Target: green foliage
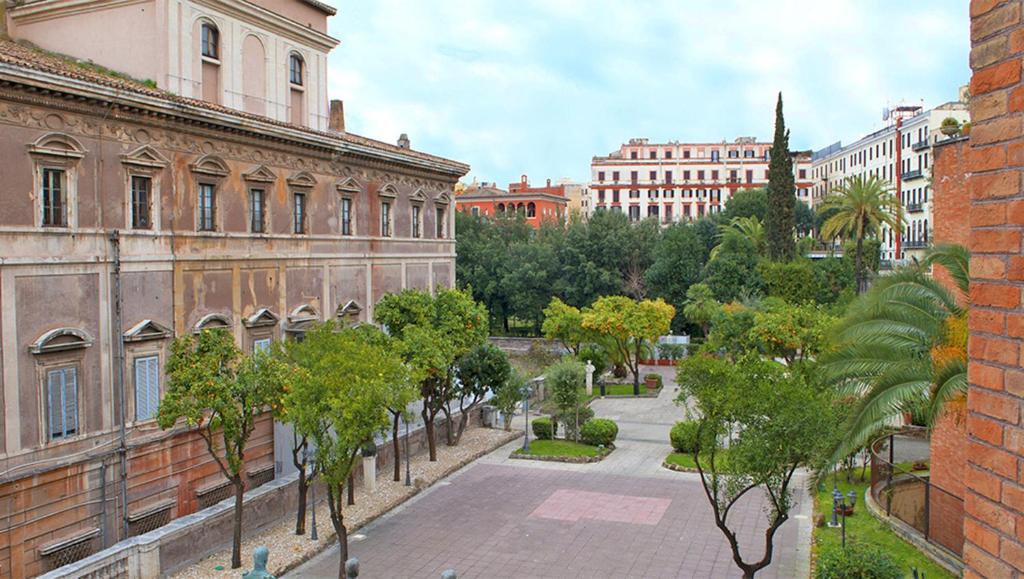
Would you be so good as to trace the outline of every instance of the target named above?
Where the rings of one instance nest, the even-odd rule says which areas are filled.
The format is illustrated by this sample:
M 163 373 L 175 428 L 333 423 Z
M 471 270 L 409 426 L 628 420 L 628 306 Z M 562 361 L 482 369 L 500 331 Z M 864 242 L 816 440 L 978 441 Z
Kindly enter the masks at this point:
M 559 415 L 567 416 L 576 412 L 582 404 L 581 389 L 585 384 L 585 370 L 582 364 L 575 360 L 567 359 L 550 367 L 545 374 L 545 382 L 551 393 L 557 407 Z
M 243 468 L 245 446 L 254 428 L 256 418 L 268 408 L 279 408 L 287 379 L 283 366 L 267 354 L 244 355 L 237 346 L 231 333 L 223 330 L 205 330 L 196 335 L 185 335 L 174 340 L 166 367 L 166 390 L 158 408 L 157 421 L 162 429 L 172 428 L 179 419 L 184 419 L 189 426 L 198 428 L 223 474 L 230 479 L 238 477 Z M 219 433 L 224 443 L 215 450 L 214 437 Z
M 818 559 L 815 570 L 815 579 L 902 579 L 905 575 L 905 570 L 883 549 L 856 541 L 849 541 L 844 549 L 835 549 L 824 552 Z
M 537 439 L 544 440 L 549 440 L 554 438 L 554 426 L 550 417 L 538 417 L 532 421 L 531 428 L 534 435 Z
M 765 233 L 767 252 L 770 259 L 777 261 L 790 261 L 795 255 L 795 215 L 793 162 L 789 149 L 789 132 L 785 127 L 782 96 L 779 92 L 776 109 L 775 130 L 773 145 L 770 154 L 769 167 L 768 206 L 765 218 Z
M 780 298 L 791 304 L 798 304 L 816 301 L 821 292 L 818 285 L 818 277 L 811 261 L 807 259 L 797 259 L 787 262 L 775 262 L 763 261 L 756 266 L 759 277 L 763 280 L 765 295 Z
M 583 312 L 583 327 L 607 339 L 634 375 L 634 384 L 638 389 L 639 379 L 639 360 L 643 353 L 643 344 L 652 342 L 669 331 L 671 322 L 675 314 L 675 308 L 661 299 L 637 301 L 623 296 L 607 296 L 599 299 Z
M 686 300 L 683 310 L 684 317 L 701 329 L 705 337 L 709 332 L 711 322 L 719 315 L 721 305 L 715 299 L 714 293 L 708 285 L 701 283 L 692 285 L 687 292 Z
M 466 398 L 483 398 L 487 392 L 500 390 L 509 379 L 511 375 L 512 369 L 507 356 L 501 349 L 490 343 L 486 342 L 475 347 L 457 360 L 456 373 L 460 383 L 456 386 L 456 396 Z
M 731 240 L 727 243 L 723 240 L 722 248 L 714 259 L 706 264 L 703 274 L 703 281 L 711 290 L 716 300 L 723 303 L 734 301 L 745 295 L 755 295 L 760 293 L 762 283 L 757 273 L 756 267 L 757 263 L 756 251 L 752 244 L 738 240 Z
M 806 203 L 794 197 L 795 219 L 795 225 L 798 235 L 811 235 L 819 225 L 818 217 L 814 210 L 809 207 Z
M 526 386 L 526 379 L 518 372 L 513 370 L 504 384 L 494 389 L 494 395 L 491 399 L 490 402 L 505 419 L 506 429 L 509 429 L 511 418 L 520 402 L 524 398 Z
M 710 332 L 701 350 L 708 353 L 723 353 L 735 358 L 751 351 L 756 351 L 758 344 L 751 338 L 751 331 L 755 323 L 754 310 L 741 304 L 735 303 L 723 306 L 720 313 L 715 319 Z
M 652 380 L 656 382 L 658 388 L 663 388 L 663 379 L 659 374 L 655 373 L 650 373 L 645 375 L 645 381 Z
M 510 311 L 510 294 L 503 285 L 505 273 L 509 265 L 510 248 L 515 244 L 527 242 L 533 234 L 532 228 L 526 224 L 523 216 L 512 214 L 492 219 L 459 211 L 456 215 L 456 249 L 458 256 L 456 263 L 456 279 L 461 289 L 471 289 L 474 300 L 485 304 L 497 328 L 506 328 Z
M 722 215 L 726 222 L 732 222 L 733 219 L 742 217 L 747 218 L 754 217 L 763 223 L 766 217 L 768 206 L 768 191 L 764 188 L 745 188 L 735 192 L 725 205 L 725 209 Z
M 565 439 L 578 440 L 577 424 L 581 427 L 594 417 L 595 413 L 590 407 L 581 405 L 577 411 L 563 412 L 560 411 L 551 417 L 554 424 L 562 424 Z M 585 392 L 581 392 L 581 401 L 585 395 Z
M 559 340 L 572 354 L 578 354 L 582 343 L 588 340 L 590 333 L 582 327 L 583 317 L 581 311 L 577 308 L 566 304 L 557 297 L 553 297 L 547 307 L 543 311 L 544 319 L 542 330 L 544 337 L 550 340 Z
M 696 421 L 688 420 L 676 422 L 670 432 L 670 442 L 672 447 L 676 452 L 693 454 L 698 448 L 697 440 L 700 424 Z
M 819 306 L 812 303 L 800 305 L 791 305 L 780 301 L 772 302 L 766 300 L 765 310 L 754 313 L 754 324 L 750 331 L 750 339 L 759 345 L 762 352 L 772 358 L 783 358 L 789 365 L 816 358 L 822 351 L 826 343 L 826 336 L 837 320 Z
M 831 215 L 821 226 L 821 237 L 827 241 L 838 238 L 854 241 L 855 273 L 860 293 L 866 290 L 868 268 L 865 267 L 864 256 L 870 254 L 863 247 L 864 241 L 869 238 L 877 238 L 883 225 L 898 232 L 902 230 L 903 217 L 900 211 L 897 198 L 892 192 L 889 183 L 877 177 L 864 178 L 854 175 L 836 187 L 819 208 L 819 212 L 830 211 Z
M 613 444 L 618 435 L 618 426 L 613 420 L 601 418 L 594 418 L 585 422 L 580 429 L 580 438 L 583 443 L 595 446 L 603 446 L 607 447 Z
M 513 244 L 510 248 L 507 262 L 501 282 L 502 291 L 507 295 L 508 312 L 518 319 L 530 322 L 536 332 L 540 331 L 544 316 L 544 309 L 549 303 L 552 289 L 559 278 L 560 270 L 557 253 L 561 242 L 562 231 L 549 224 L 544 226 L 530 241 Z
M 567 440 L 554 439 L 550 440 L 538 440 L 531 442 L 529 453 L 523 453 L 521 448 L 516 450 L 514 454 L 526 454 L 530 456 L 544 456 L 568 458 L 581 457 L 595 457 L 601 455 L 602 451 L 596 447 Z
M 662 298 L 680 310 L 685 302 L 688 290 L 699 280 L 703 266 L 707 259 L 707 251 L 693 226 L 678 222 L 664 230 L 662 237 L 654 249 L 654 260 L 646 275 L 646 284 L 649 296 Z M 673 331 L 684 332 L 685 318 L 675 318 L 672 327 Z
M 854 273 L 854 264 L 852 259 L 829 257 L 812 261 L 815 272 L 818 294 L 816 300 L 821 304 L 847 303 L 855 293 L 856 289 Z
M 588 360 L 593 365 L 594 369 L 593 377 L 596 383 L 597 379 L 601 377 L 608 369 L 608 356 L 604 349 L 597 345 L 587 345 L 580 349 L 578 356 L 579 360 L 585 364 Z
M 761 221 L 756 217 L 736 217 L 727 223 L 719 226 L 719 244 L 710 252 L 710 259 L 714 260 L 723 250 L 734 250 L 738 247 L 752 247 L 756 256 L 763 256 L 766 251 L 766 244 L 765 231 Z

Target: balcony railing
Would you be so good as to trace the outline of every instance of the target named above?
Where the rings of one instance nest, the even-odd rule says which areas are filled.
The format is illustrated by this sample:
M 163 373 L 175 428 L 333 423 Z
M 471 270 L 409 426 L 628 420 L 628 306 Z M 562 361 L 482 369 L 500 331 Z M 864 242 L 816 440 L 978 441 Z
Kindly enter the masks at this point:
M 931 143 L 927 138 L 917 142 L 912 145 L 912 150 L 916 152 L 923 150 L 931 146 Z
M 919 203 L 910 203 L 906 205 L 906 211 L 909 213 L 919 213 L 923 211 L 923 204 Z
M 906 249 L 921 249 L 929 247 L 929 242 L 920 240 L 908 240 L 903 243 L 903 247 Z
M 902 180 L 907 181 L 917 179 L 923 177 L 923 171 L 919 169 L 918 170 L 908 171 L 902 173 Z

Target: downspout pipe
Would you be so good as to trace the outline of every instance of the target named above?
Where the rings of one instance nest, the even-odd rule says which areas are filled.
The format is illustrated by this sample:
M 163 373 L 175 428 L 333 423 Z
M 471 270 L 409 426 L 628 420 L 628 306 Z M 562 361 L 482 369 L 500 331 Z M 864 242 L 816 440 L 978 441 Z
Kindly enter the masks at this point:
M 115 351 L 116 368 L 114 373 L 116 390 L 119 394 L 119 406 L 120 442 L 118 451 L 120 462 L 120 490 L 122 509 L 122 540 L 128 538 L 129 530 L 127 490 L 128 482 L 127 459 L 126 422 L 126 390 L 124 384 L 124 374 L 125 360 L 122 313 L 121 268 L 120 241 L 119 230 L 113 230 L 110 237 L 113 253 L 113 319 L 112 326 Z

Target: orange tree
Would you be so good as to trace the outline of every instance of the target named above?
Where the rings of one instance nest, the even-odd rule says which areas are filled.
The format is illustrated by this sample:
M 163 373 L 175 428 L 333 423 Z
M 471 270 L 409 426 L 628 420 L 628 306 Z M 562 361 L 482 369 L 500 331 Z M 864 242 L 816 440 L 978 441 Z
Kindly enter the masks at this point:
M 639 363 L 646 343 L 651 343 L 669 331 L 672 319 L 675 315 L 675 308 L 661 299 L 636 301 L 624 296 L 606 296 L 598 299 L 588 308 L 583 311 L 583 328 L 606 337 L 634 375 L 634 394 L 639 396 Z
M 197 335 L 181 336 L 172 343 L 170 356 L 167 363 L 167 390 L 158 408 L 157 419 L 161 429 L 171 428 L 182 418 L 189 427 L 195 427 L 221 472 L 233 485 L 235 493 L 232 557 L 232 569 L 241 567 L 241 529 L 243 509 L 244 482 L 242 474 L 245 460 L 244 453 L 258 416 L 281 404 L 288 377 L 284 366 L 273 358 L 260 352 L 245 356 L 236 345 L 232 335 L 227 330 L 205 330 Z

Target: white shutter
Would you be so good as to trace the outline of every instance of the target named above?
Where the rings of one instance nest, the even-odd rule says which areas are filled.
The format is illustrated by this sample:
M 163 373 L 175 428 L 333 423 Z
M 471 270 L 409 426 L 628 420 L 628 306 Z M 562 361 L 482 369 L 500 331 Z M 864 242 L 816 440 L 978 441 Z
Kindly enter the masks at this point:
M 63 437 L 63 406 L 61 398 L 63 379 L 63 374 L 61 370 L 52 370 L 47 373 L 47 414 L 48 424 L 47 426 L 50 440 Z
M 77 433 L 78 429 L 77 385 L 77 368 L 66 368 L 63 370 L 64 382 L 63 394 L 64 400 L 64 435 L 67 436 Z
M 155 416 L 159 400 L 159 372 L 157 355 L 141 358 L 135 358 L 135 365 L 136 420 L 147 420 Z

